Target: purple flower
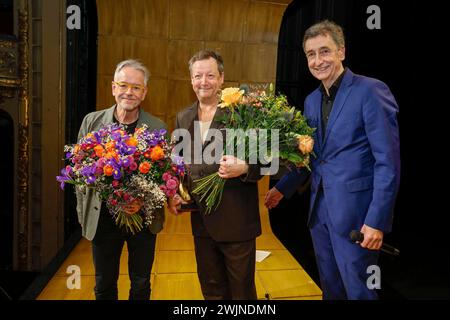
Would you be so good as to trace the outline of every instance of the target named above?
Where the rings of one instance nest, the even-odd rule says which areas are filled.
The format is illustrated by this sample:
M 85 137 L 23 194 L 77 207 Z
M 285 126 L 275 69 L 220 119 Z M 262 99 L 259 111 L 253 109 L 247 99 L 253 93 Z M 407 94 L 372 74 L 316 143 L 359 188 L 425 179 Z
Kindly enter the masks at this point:
M 91 176 L 95 174 L 96 170 L 96 165 L 94 164 L 95 165 L 84 167 L 81 171 L 81 173 L 84 177 L 89 178 L 89 176 Z
M 119 141 L 120 141 L 122 136 L 121 135 L 118 131 L 111 133 L 111 136 L 112 140 Z
M 117 169 L 113 170 L 113 177 L 115 180 L 119 180 L 121 178 L 122 174 L 120 169 Z
M 69 166 L 64 167 L 66 168 L 61 169 L 61 176 L 58 176 L 56 177 L 57 181 L 61 183 L 60 186 L 62 190 L 64 190 L 65 184 L 67 181 L 71 181 L 72 179 L 70 176 L 71 172 L 72 174 L 72 168 Z
M 116 145 L 116 146 L 119 151 L 120 154 L 125 155 L 132 155 L 136 151 L 136 147 L 127 145 L 126 143 L 122 142 L 121 142 Z
M 164 129 L 159 129 L 161 130 L 153 130 L 152 133 L 148 134 L 144 134 L 144 139 L 148 144 L 148 145 L 152 147 L 162 143 L 165 142 L 165 134 L 168 132 Z
M 111 158 L 107 160 L 106 160 L 105 164 L 106 164 L 110 165 L 116 169 L 120 167 L 120 166 L 116 159 L 115 158 Z
M 91 175 L 86 179 L 86 183 L 88 184 L 92 184 L 95 183 L 96 179 L 97 178 L 93 175 Z
M 177 169 L 177 173 L 184 172 L 185 170 L 185 166 L 183 157 L 176 155 L 172 155 L 172 159 L 173 163 L 175 163 Z
M 56 177 L 57 181 L 61 183 L 60 186 L 61 189 L 64 190 L 65 184 L 65 182 L 70 180 L 71 179 L 65 176 L 58 176 Z
M 129 167 L 131 163 L 131 159 L 128 157 L 124 158 L 123 158 L 121 162 L 123 167 L 126 168 L 128 168 Z
M 63 191 L 65 186 L 65 181 L 67 181 L 65 177 L 59 176 L 56 177 L 56 178 L 59 183 L 60 181 L 60 187 Z
M 100 132 L 94 132 L 94 136 L 97 142 L 101 142 L 102 138 L 101 137 Z

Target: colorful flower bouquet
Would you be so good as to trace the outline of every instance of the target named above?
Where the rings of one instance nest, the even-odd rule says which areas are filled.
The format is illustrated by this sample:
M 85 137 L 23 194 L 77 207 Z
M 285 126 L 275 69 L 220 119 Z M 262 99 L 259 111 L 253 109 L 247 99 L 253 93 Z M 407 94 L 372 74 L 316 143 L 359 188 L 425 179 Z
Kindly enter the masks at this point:
M 268 93 L 261 91 L 251 92 L 245 95 L 244 91 L 237 88 L 227 88 L 222 91 L 219 107 L 228 109 L 224 115 L 214 120 L 221 122 L 227 129 L 241 130 L 245 132 L 255 132 L 259 139 L 264 138 L 265 144 L 250 144 L 251 135 L 238 135 L 225 145 L 225 154 L 231 154 L 240 148 L 244 148 L 240 158 L 248 163 L 250 159 L 254 159 L 261 154 L 259 150 L 263 147 L 269 159 L 277 158 L 282 160 L 285 165 L 294 165 L 298 167 L 305 167 L 309 170 L 310 155 L 312 154 L 314 142 L 312 135 L 315 129 L 308 126 L 306 119 L 296 108 L 289 105 L 285 96 L 275 94 L 271 84 Z M 200 200 L 205 201 L 206 215 L 217 208 L 220 202 L 226 180 L 215 173 L 194 181 L 195 185 L 193 193 L 200 196 Z M 274 134 L 278 135 L 276 139 L 271 139 Z M 277 144 L 272 146 L 274 140 Z
M 73 184 L 83 192 L 86 188 L 94 189 L 101 200 L 105 202 L 117 225 L 134 234 L 152 223 L 153 214 L 158 208 L 162 208 L 167 197 L 175 195 L 178 189 L 180 178 L 184 177 L 185 167 L 181 157 L 171 157 L 172 146 L 166 141 L 166 130 L 156 130 L 150 131 L 146 125 L 136 129 L 134 134 L 127 134 L 123 127 L 117 124 L 109 124 L 104 126 L 97 131 L 89 133 L 74 145 L 65 145 L 64 150 L 68 164 L 61 171 L 61 175 L 56 177 L 63 190 L 66 183 Z M 141 209 L 136 213 L 131 214 L 125 208 L 135 204 L 141 205 Z

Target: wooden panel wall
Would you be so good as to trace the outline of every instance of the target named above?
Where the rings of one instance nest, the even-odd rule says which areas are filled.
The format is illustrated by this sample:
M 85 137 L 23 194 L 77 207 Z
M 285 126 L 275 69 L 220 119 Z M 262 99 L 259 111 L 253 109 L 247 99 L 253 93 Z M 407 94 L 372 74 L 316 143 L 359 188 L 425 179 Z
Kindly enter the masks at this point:
M 237 86 L 243 83 L 251 84 L 275 82 L 278 34 L 283 14 L 291 0 L 269 1 L 242 0 L 97 0 L 99 25 L 98 58 L 97 109 L 103 109 L 115 103 L 111 91 L 111 82 L 116 64 L 122 60 L 129 58 L 137 58 L 144 62 L 150 70 L 149 93 L 143 105 L 144 109 L 164 120 L 172 130 L 174 123 L 174 119 L 177 112 L 193 102 L 196 98 L 192 90 L 187 62 L 196 51 L 206 48 L 217 50 L 224 57 L 225 71 L 225 87 L 232 85 Z

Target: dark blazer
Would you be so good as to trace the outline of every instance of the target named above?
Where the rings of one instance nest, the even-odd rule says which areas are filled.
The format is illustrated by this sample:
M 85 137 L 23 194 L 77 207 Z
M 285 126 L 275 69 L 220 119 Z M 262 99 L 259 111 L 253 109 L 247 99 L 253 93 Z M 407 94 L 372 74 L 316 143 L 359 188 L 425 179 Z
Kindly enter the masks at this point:
M 207 215 L 204 214 L 204 207 L 200 202 L 197 196 L 193 196 L 201 211 L 191 213 L 192 230 L 195 236 L 211 237 L 214 241 L 229 242 L 251 240 L 261 234 L 257 180 L 261 178 L 259 165 L 250 165 L 249 170 L 247 174 L 237 178 L 227 179 L 224 189 L 221 202 L 216 210 Z M 191 151 L 191 164 L 189 166 L 189 173 L 187 176 L 187 186 L 192 195 L 193 180 L 201 178 L 218 171 L 220 164 L 206 164 L 203 158 L 199 159 L 200 164 L 194 164 L 194 138 L 196 135 L 200 145 L 200 149 L 207 152 L 223 141 L 225 142 L 225 131 L 221 130 L 222 136 L 218 139 L 211 139 L 211 132 L 209 132 L 204 144 L 202 144 L 200 136 L 200 131 L 195 132 L 194 122 L 198 120 L 198 101 L 177 114 L 176 121 L 176 129 L 185 129 L 189 131 L 190 139 L 187 143 L 188 147 Z M 224 129 L 218 121 L 213 121 L 209 129 Z M 180 142 L 184 138 L 175 134 L 173 138 L 176 142 Z M 219 116 L 223 111 L 218 108 L 215 116 Z
M 321 93 L 318 88 L 305 99 L 305 115 L 310 126 L 318 128 L 314 134 L 314 152 L 317 157 L 312 157 L 312 176 L 309 218 L 312 212 L 320 185 L 323 186 L 325 200 L 330 212 L 330 219 L 334 230 L 347 237 L 351 230 L 360 230 L 363 224 L 390 233 L 392 226 L 393 210 L 400 180 L 400 156 L 399 135 L 397 119 L 398 106 L 389 88 L 382 81 L 354 74 L 348 68 L 338 91 L 330 116 L 324 138 L 322 134 Z M 294 170 L 283 178 L 275 187 L 287 197 L 290 197 L 304 180 L 304 172 Z

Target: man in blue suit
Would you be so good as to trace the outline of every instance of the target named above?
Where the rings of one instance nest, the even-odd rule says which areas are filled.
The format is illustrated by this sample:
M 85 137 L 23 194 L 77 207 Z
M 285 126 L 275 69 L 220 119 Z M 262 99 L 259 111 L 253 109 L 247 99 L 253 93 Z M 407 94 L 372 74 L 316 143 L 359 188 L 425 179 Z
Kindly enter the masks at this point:
M 372 273 L 366 268 L 377 263 L 379 250 L 383 242 L 383 234 L 391 231 L 394 204 L 399 184 L 400 169 L 399 138 L 397 119 L 398 106 L 387 85 L 378 80 L 354 74 L 342 64 L 345 57 L 345 42 L 342 28 L 333 22 L 325 20 L 310 27 L 304 35 L 303 47 L 311 74 L 322 82 L 320 86 L 305 99 L 305 115 L 310 126 L 318 128 L 314 134 L 314 152 L 316 156 L 311 158 L 311 201 L 308 221 L 316 257 L 324 299 L 377 299 L 377 293 L 366 284 Z M 306 170 L 295 168 L 288 173 L 266 194 L 265 203 L 269 209 L 275 207 L 283 197 L 289 198 L 306 180 L 309 174 Z M 352 242 L 349 235 L 352 230 L 357 230 L 364 234 L 364 239 L 359 245 Z

